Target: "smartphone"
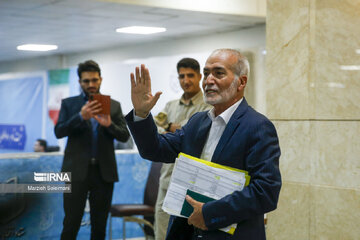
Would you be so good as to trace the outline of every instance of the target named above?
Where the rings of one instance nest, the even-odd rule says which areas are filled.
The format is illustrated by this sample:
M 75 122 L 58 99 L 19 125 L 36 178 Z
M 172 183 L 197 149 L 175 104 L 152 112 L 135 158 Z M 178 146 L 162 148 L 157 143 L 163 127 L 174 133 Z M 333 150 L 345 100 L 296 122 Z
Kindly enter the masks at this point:
M 110 115 L 110 110 L 111 100 L 110 96 L 106 95 L 97 94 L 93 94 L 91 95 L 90 96 L 90 101 L 96 100 L 101 104 L 102 110 L 99 114 Z

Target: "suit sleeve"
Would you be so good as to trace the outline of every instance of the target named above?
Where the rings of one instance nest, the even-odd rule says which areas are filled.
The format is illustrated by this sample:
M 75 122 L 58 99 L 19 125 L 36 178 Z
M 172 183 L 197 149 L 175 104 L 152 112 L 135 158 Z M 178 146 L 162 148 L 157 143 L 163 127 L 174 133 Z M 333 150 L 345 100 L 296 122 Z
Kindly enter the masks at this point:
M 65 100 L 62 100 L 58 121 L 55 127 L 55 134 L 57 138 L 62 138 L 70 135 L 75 132 L 80 132 L 85 130 L 86 128 L 86 121 L 83 121 L 81 117 L 80 116 L 79 112 L 72 113 L 70 109 L 69 102 Z
M 228 226 L 234 223 L 238 223 L 244 220 L 249 219 L 273 210 L 276 208 L 281 185 L 281 177 L 279 169 L 279 164 L 280 150 L 277 136 L 275 128 L 271 122 L 266 119 L 260 124 L 253 126 L 247 137 L 248 141 L 247 152 L 245 156 L 246 169 L 251 177 L 250 184 L 241 191 L 237 191 L 218 200 L 209 202 L 203 205 L 203 213 L 206 225 L 210 230 L 217 229 Z
M 120 103 L 116 102 L 115 103 L 115 109 L 116 109 L 115 113 L 111 115 L 111 119 L 112 121 L 110 126 L 106 128 L 105 129 L 106 132 L 119 141 L 124 142 L 126 142 L 129 138 L 130 135 L 128 130 L 126 124 L 121 108 Z
M 127 114 L 125 118 L 127 122 L 135 142 L 138 148 L 139 153 L 142 158 L 158 162 L 173 163 L 178 155 L 180 151 L 181 147 L 181 142 L 184 129 L 178 130 L 175 133 L 159 134 L 151 113 L 145 120 L 134 122 L 133 115 L 133 110 Z

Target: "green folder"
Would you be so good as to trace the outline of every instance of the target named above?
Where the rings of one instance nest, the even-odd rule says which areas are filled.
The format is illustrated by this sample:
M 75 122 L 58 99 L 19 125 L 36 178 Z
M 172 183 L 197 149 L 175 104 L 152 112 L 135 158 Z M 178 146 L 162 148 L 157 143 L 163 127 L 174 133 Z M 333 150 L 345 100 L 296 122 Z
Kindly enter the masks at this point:
M 194 200 L 205 203 L 211 201 L 216 200 L 212 198 L 211 198 L 195 192 L 188 189 L 186 193 L 186 195 L 188 195 L 194 199 Z M 185 199 L 183 204 L 182 207 L 180 214 L 184 216 L 189 217 L 192 213 L 194 209 L 193 208 Z

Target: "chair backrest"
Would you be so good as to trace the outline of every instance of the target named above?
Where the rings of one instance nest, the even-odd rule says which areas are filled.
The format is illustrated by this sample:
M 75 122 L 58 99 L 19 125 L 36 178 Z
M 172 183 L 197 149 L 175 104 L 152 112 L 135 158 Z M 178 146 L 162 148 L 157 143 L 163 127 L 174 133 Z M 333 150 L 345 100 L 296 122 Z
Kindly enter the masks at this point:
M 145 205 L 149 205 L 155 207 L 158 192 L 159 184 L 160 172 L 162 165 L 162 163 L 156 162 L 152 162 L 151 164 L 151 168 L 149 173 L 144 193 L 144 203 Z M 145 225 L 144 229 L 145 233 L 150 236 L 154 236 L 154 230 Z M 154 216 L 146 216 L 143 218 L 153 224 L 154 222 Z
M 158 190 L 159 184 L 160 170 L 162 166 L 162 163 L 158 162 L 152 162 L 151 164 L 151 168 L 148 177 L 147 182 L 145 187 L 144 198 L 144 204 L 152 206 L 155 206 L 156 201 L 157 197 Z
M 60 151 L 60 147 L 58 146 L 48 146 L 45 151 L 48 152 L 56 152 Z

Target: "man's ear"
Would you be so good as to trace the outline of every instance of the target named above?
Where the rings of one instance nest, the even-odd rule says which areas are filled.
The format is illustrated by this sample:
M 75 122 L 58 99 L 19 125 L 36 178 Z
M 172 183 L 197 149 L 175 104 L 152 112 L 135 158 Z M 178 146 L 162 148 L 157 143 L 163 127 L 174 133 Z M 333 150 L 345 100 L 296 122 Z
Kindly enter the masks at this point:
M 246 86 L 247 82 L 248 79 L 246 75 L 243 75 L 241 78 L 241 85 L 244 85 L 244 88 Z
M 202 78 L 202 74 L 200 72 L 199 74 L 199 84 L 201 82 Z
M 239 77 L 239 82 L 238 89 L 239 91 L 244 90 L 245 87 L 247 83 L 247 76 L 245 75 L 243 75 Z
M 247 83 L 247 79 L 248 80 L 246 75 L 242 75 L 240 78 L 240 86 L 241 84 L 244 88 L 245 87 Z

